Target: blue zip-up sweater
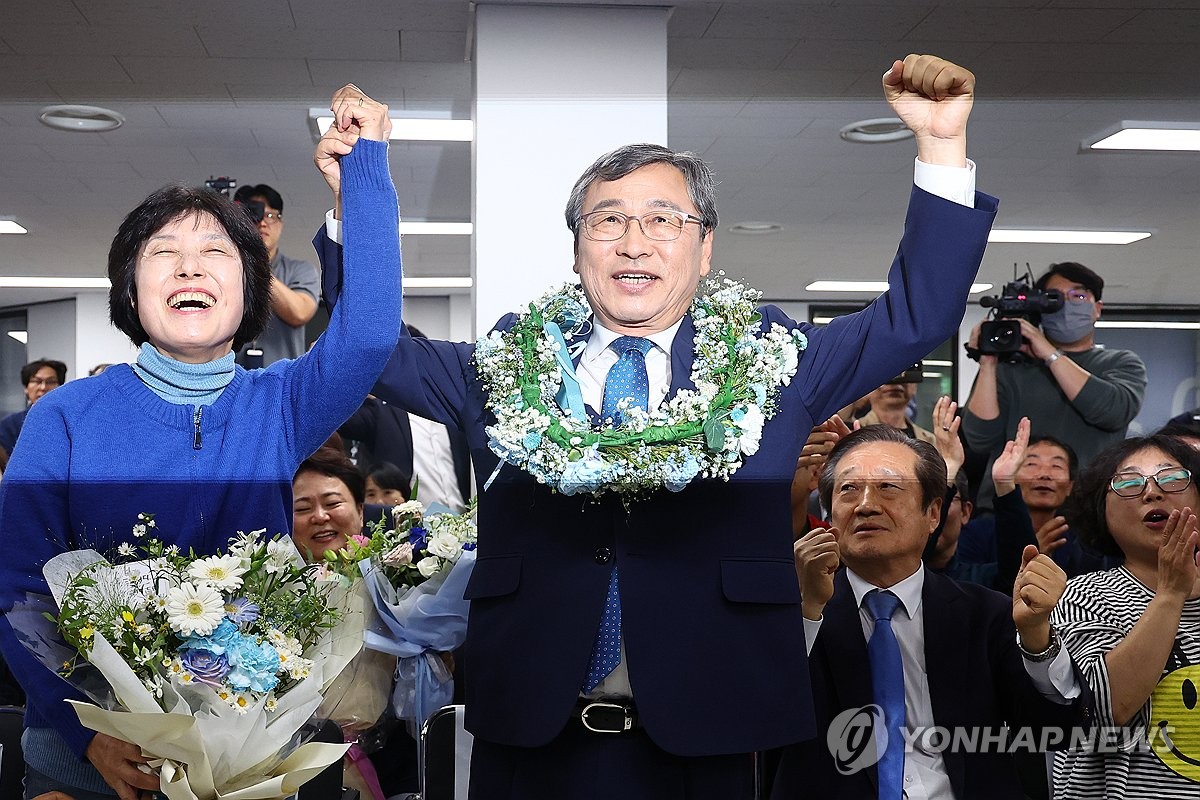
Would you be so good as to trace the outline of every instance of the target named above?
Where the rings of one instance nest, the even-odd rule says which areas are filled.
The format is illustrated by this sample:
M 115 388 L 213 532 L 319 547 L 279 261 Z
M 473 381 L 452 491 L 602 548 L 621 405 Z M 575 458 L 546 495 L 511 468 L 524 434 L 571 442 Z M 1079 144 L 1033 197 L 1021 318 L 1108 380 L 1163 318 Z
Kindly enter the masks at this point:
M 119 543 L 131 540 L 138 513 L 154 513 L 159 537 L 201 554 L 214 553 L 240 530 L 287 534 L 291 528 L 291 481 L 297 466 L 358 408 L 382 370 L 395 346 L 400 315 L 400 263 L 397 203 L 387 164 L 385 143 L 363 140 L 341 162 L 346 245 L 345 296 L 333 313 L 327 330 L 307 355 L 250 372 L 238 367 L 230 383 L 210 406 L 173 405 L 154 394 L 127 365 L 114 366 L 95 378 L 70 383 L 42 398 L 30 412 L 0 488 L 0 604 L 6 615 L 0 627 L 0 650 L 28 695 L 26 728 L 54 728 L 81 763 L 61 764 L 62 747 L 51 764 L 38 752 L 25 752 L 27 762 L 41 772 L 58 777 L 87 773 L 82 759 L 94 733 L 82 727 L 64 697 L 85 699 L 27 652 L 8 622 L 21 626 L 19 615 L 10 614 L 32 594 L 48 594 L 41 568 L 50 557 L 68 550 L 90 548 L 111 555 Z

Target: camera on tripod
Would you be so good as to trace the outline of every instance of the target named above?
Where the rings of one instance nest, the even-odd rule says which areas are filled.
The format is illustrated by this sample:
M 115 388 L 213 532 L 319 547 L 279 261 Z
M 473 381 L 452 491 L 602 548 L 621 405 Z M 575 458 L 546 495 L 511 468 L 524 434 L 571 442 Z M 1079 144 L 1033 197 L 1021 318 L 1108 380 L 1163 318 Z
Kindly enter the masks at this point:
M 1064 303 L 1062 293 L 1057 290 L 1043 290 L 1035 288 L 1031 270 L 1027 264 L 1026 275 L 1006 283 L 998 296 L 985 296 L 979 300 L 981 306 L 992 309 L 989 319 L 981 325 L 977 349 L 966 346 L 968 356 L 977 361 L 980 355 L 995 355 L 1002 361 L 1009 363 L 1019 363 L 1028 359 L 1021 353 L 1023 341 L 1019 319 L 1025 319 L 1035 326 L 1040 325 L 1042 316 L 1060 310 Z

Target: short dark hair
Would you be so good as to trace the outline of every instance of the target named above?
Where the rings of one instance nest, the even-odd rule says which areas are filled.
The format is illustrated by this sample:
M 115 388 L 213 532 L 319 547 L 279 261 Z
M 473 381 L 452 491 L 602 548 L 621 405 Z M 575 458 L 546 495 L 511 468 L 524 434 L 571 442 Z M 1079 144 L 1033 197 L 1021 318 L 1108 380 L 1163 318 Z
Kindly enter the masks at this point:
M 1067 457 L 1069 477 L 1072 481 L 1076 478 L 1078 471 L 1078 456 L 1072 447 L 1063 441 L 1055 437 L 1048 435 L 1042 435 L 1031 438 L 1028 443 L 1026 451 L 1031 447 L 1037 444 L 1049 444 L 1063 450 Z
M 595 181 L 615 181 L 642 167 L 658 163 L 668 164 L 680 170 L 686 181 L 690 198 L 696 207 L 702 223 L 702 237 L 717 226 L 718 220 L 716 205 L 716 181 L 708 164 L 691 151 L 677 152 L 656 144 L 631 144 L 617 149 L 600 157 L 582 174 L 573 187 L 565 211 L 566 223 L 577 241 L 585 194 Z
M 1169 422 L 1155 432 L 1156 435 L 1160 435 L 1196 439 L 1200 439 L 1200 422 L 1194 421 L 1173 421 Z
M 171 185 L 154 192 L 126 216 L 112 242 L 108 257 L 108 276 L 111 283 L 109 298 L 111 322 L 138 346 L 149 340 L 136 309 L 136 265 L 141 246 L 163 227 L 179 219 L 207 214 L 221 226 L 237 248 L 243 268 L 243 318 L 233 338 L 233 350 L 239 350 L 244 344 L 253 340 L 263 331 L 270 317 L 270 286 L 271 274 L 267 251 L 260 234 L 243 210 L 215 191 L 181 185 Z
M 381 489 L 400 491 L 406 500 L 411 499 L 411 476 L 407 475 L 401 468 L 390 462 L 378 462 L 367 471 L 366 478 L 375 482 Z
M 66 381 L 67 366 L 64 362 L 56 360 L 43 358 L 29 362 L 20 369 L 21 385 L 26 386 L 39 370 L 46 366 L 53 369 L 60 385 Z
M 853 432 L 838 442 L 830 453 L 822 470 L 818 482 L 821 501 L 826 509 L 832 509 L 833 484 L 838 464 L 843 456 L 858 446 L 879 442 L 900 444 L 914 451 L 917 457 L 916 475 L 921 491 L 922 507 L 927 510 L 936 498 L 944 498 L 947 484 L 947 471 L 945 461 L 932 444 L 908 437 L 905 433 L 885 424 L 876 424 L 863 427 Z
M 323 446 L 302 462 L 297 469 L 294 479 L 304 472 L 312 472 L 341 480 L 347 487 L 356 504 L 360 506 L 365 503 L 365 479 L 343 451 L 327 446 Z
M 1178 438 L 1156 434 L 1148 436 L 1126 439 L 1103 451 L 1083 470 L 1061 512 L 1083 544 L 1104 555 L 1119 556 L 1122 552 L 1108 526 L 1106 514 L 1106 500 L 1111 480 L 1117 469 L 1130 455 L 1147 448 L 1157 448 L 1196 475 L 1200 467 L 1200 453 Z
M 259 184 L 252 186 L 245 186 L 238 190 L 238 196 L 245 190 L 245 197 L 251 199 L 257 197 L 261 197 L 265 200 L 266 205 L 276 210 L 282 214 L 284 207 L 284 202 L 281 195 L 272 187 L 266 184 Z
M 1051 277 L 1058 275 L 1069 281 L 1082 285 L 1092 294 L 1096 301 L 1101 301 L 1105 281 L 1095 272 L 1081 263 L 1068 261 L 1051 264 L 1046 273 L 1039 277 L 1034 287 L 1042 291 Z

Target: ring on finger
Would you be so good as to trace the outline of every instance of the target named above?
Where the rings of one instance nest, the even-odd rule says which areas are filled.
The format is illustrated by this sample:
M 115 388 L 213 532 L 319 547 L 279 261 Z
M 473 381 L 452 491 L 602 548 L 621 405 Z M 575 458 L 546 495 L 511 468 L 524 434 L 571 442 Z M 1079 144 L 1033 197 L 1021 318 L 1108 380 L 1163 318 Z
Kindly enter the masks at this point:
M 358 106 L 362 108 L 363 102 L 363 97 L 360 96 L 358 99 Z

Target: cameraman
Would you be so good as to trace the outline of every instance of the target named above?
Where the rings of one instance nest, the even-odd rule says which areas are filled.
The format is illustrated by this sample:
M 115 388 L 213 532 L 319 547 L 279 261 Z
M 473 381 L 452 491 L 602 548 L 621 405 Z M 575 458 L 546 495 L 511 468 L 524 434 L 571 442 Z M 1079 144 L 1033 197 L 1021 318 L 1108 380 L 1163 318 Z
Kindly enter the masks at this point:
M 962 428 L 968 447 L 989 455 L 989 465 L 976 504 L 989 509 L 994 492 L 989 476 L 991 463 L 1014 434 L 1022 416 L 1030 419 L 1032 437 L 1053 436 L 1074 448 L 1082 468 L 1103 449 L 1125 438 L 1127 426 L 1140 410 L 1147 380 L 1145 366 L 1136 352 L 1104 348 L 1094 342 L 1094 324 L 1101 314 L 1104 280 L 1089 268 L 1075 261 L 1053 264 L 1034 284 L 1038 291 L 1056 290 L 1062 293 L 1064 302 L 1061 310 L 1043 316 L 1040 328 L 1025 319 L 1019 319 L 1023 341 L 1021 351 L 1027 358 L 1020 363 L 999 363 L 996 355 L 979 355 L 979 370 L 964 413 Z M 979 347 L 980 325 L 971 332 L 970 348 Z

